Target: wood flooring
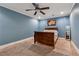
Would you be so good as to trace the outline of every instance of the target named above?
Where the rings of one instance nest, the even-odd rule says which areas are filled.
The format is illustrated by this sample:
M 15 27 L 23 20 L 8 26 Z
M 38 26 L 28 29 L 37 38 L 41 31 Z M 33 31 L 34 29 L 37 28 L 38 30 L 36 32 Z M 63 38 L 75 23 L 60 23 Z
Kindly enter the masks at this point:
M 6 45 L 8 44 L 1 46 L 0 47 L 0 56 L 79 56 L 79 55 L 74 48 L 71 43 L 71 41 L 67 40 L 64 38 L 59 38 L 55 46 L 55 49 L 54 49 L 51 47 L 37 43 L 38 44 L 34 44 L 33 39 L 34 41 L 33 37 L 29 39 L 30 40 L 25 39 L 19 42 L 17 40 L 17 43 L 13 44 L 9 45 L 11 44 Z

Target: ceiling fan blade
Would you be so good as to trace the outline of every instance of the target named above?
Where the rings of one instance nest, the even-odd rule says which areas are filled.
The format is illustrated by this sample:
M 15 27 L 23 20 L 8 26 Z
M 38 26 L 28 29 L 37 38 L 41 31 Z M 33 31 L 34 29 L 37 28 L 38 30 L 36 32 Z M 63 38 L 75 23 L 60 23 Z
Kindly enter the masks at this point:
M 44 15 L 46 14 L 42 11 L 39 12 L 42 13 Z
M 50 7 L 43 7 L 45 8 L 40 8 L 40 10 L 50 9 L 48 8 Z
M 28 9 L 25 11 L 31 11 L 36 9 Z
M 38 14 L 37 13 L 37 11 L 35 11 L 34 15 Z
M 34 3 L 31 4 L 36 8 L 38 8 L 38 4 Z

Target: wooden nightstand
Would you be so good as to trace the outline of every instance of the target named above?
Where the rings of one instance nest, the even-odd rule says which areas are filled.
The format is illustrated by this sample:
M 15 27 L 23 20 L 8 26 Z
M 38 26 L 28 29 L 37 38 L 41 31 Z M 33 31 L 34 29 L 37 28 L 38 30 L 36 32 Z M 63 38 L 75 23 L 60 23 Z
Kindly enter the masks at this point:
M 66 34 L 66 39 L 70 39 L 68 34 L 67 36 Z
M 70 40 L 70 36 L 66 31 L 65 35 L 65 39 Z

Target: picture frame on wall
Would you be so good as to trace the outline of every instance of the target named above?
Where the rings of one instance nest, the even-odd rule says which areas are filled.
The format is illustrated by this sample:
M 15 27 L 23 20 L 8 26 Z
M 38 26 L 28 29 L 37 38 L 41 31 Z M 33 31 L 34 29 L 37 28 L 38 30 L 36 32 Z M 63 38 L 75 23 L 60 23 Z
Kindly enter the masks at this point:
M 48 26 L 56 26 L 56 20 L 48 20 L 47 24 L 48 22 Z

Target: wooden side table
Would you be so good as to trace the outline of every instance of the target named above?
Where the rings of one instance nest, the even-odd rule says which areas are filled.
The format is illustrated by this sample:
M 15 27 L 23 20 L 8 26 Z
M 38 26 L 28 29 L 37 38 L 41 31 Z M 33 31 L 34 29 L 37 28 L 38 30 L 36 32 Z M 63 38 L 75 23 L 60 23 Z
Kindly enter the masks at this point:
M 70 35 L 67 34 L 67 31 L 65 34 L 65 39 L 70 40 Z

